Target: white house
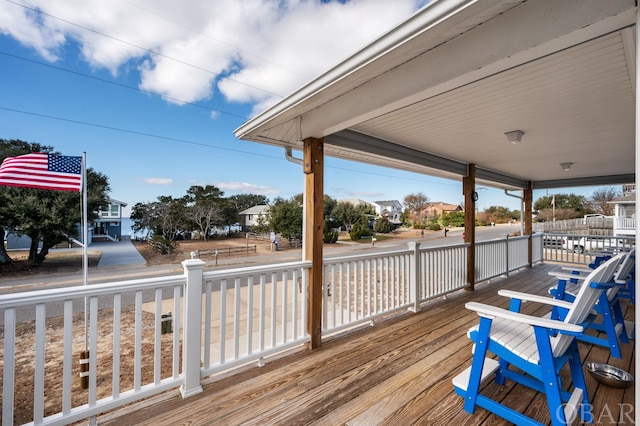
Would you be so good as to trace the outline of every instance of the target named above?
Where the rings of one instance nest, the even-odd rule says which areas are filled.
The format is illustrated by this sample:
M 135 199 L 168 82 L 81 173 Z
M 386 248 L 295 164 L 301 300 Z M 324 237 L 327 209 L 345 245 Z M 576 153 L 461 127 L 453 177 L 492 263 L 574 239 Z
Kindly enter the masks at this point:
M 403 206 L 399 201 L 395 200 L 390 200 L 388 201 L 376 201 L 371 204 L 375 210 L 376 214 L 380 217 L 386 218 L 391 223 L 395 225 L 399 225 L 402 223 L 400 218 L 403 212 Z
M 636 214 L 635 201 L 636 199 L 635 184 L 628 184 L 622 186 L 622 196 L 619 198 L 611 200 L 610 203 L 614 204 L 615 208 L 613 230 L 615 236 L 636 236 Z
M 268 205 L 256 205 L 240 212 L 239 213 L 240 218 L 239 222 L 241 226 L 243 231 L 250 231 L 253 227 L 257 225 L 260 217 L 265 223 L 269 221 L 268 220 L 267 215 L 269 207 Z

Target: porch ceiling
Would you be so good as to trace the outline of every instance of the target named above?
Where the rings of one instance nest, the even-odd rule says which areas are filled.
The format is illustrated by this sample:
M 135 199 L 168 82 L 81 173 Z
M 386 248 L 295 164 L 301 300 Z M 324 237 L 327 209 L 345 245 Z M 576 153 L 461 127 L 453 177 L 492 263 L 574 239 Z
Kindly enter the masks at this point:
M 399 26 L 236 130 L 238 138 L 300 149 L 306 137 L 325 137 L 325 155 L 456 179 L 466 174 L 466 164 L 475 163 L 479 182 L 505 188 L 523 188 L 531 180 L 535 188 L 626 183 L 635 181 L 635 34 L 636 8 L 634 0 L 534 0 L 440 0 L 431 3 Z M 508 143 L 505 131 L 523 130 L 522 143 Z M 567 173 L 559 165 L 564 162 L 574 163 Z

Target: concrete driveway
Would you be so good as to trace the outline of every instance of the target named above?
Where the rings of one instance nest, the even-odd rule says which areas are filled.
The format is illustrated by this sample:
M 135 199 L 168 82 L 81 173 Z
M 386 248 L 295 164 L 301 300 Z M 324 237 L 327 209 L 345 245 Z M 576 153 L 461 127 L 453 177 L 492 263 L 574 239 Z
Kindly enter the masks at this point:
M 134 246 L 130 240 L 122 240 L 117 242 L 94 242 L 89 246 L 89 250 L 98 250 L 102 252 L 100 259 L 97 266 L 100 267 L 124 265 L 144 265 L 146 264 L 145 260 Z

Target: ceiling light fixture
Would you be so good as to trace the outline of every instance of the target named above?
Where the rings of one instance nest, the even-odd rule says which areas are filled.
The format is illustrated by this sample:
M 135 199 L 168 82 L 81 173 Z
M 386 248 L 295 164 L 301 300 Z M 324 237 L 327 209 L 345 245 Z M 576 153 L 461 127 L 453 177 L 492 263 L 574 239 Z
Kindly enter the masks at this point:
M 567 171 L 569 171 L 573 163 L 569 162 L 564 162 L 566 163 L 560 163 L 561 168 L 566 172 Z
M 523 135 L 524 135 L 524 132 L 520 130 L 513 130 L 515 131 L 510 131 L 505 133 L 506 137 L 507 137 L 508 141 L 514 144 L 520 143 Z

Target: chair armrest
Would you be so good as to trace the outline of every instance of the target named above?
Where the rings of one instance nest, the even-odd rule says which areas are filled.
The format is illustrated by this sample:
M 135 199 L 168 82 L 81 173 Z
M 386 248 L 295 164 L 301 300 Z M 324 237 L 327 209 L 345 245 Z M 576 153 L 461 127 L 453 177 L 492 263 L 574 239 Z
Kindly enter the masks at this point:
M 477 312 L 479 316 L 493 319 L 494 318 L 502 318 L 513 321 L 546 328 L 571 333 L 583 333 L 583 326 L 575 324 L 572 324 L 550 319 L 523 314 L 511 311 L 501 308 L 476 302 L 469 302 L 464 305 L 468 309 Z
M 583 280 L 588 276 L 577 275 L 559 271 L 549 271 L 548 274 L 557 278 L 567 280 L 575 279 L 576 280 Z M 589 271 L 593 273 L 593 270 Z
M 503 289 L 498 291 L 498 294 L 502 296 L 523 301 L 527 301 L 560 307 L 560 308 L 571 309 L 574 303 L 563 300 L 532 294 Z
M 594 271 L 594 269 L 582 267 L 572 267 L 566 266 L 561 268 L 562 270 L 567 271 L 583 272 L 588 274 Z

